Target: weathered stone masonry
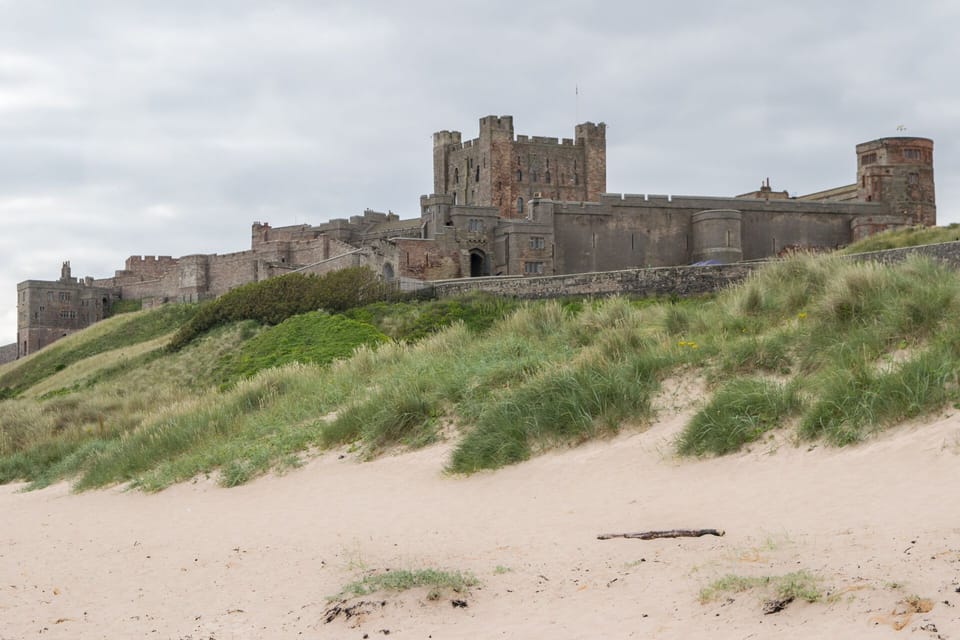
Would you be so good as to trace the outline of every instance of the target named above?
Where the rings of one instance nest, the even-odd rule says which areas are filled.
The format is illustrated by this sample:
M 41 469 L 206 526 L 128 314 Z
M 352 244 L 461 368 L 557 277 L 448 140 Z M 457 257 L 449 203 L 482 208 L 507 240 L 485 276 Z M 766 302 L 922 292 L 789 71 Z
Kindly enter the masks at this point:
M 103 318 L 114 299 L 140 299 L 146 308 L 168 302 L 193 302 L 217 296 L 236 286 L 292 272 L 323 273 L 361 264 L 404 286 L 423 286 L 424 282 L 493 276 L 561 277 L 539 281 L 529 290 L 587 292 L 597 283 L 631 293 L 691 292 L 749 271 L 749 267 L 698 270 L 636 270 L 696 263 L 721 264 L 760 259 L 794 249 L 830 250 L 883 230 L 936 222 L 932 140 L 912 137 L 884 138 L 856 145 L 856 182 L 797 197 L 772 189 L 766 180 L 759 190 L 731 197 L 606 194 L 606 125 L 587 122 L 575 126 L 573 139 L 515 135 L 512 116 L 481 117 L 478 137 L 463 143 L 460 131 L 438 131 L 433 138 L 433 194 L 421 196 L 419 218 L 403 220 L 393 213 L 369 212 L 320 224 L 274 228 L 266 223 L 253 223 L 250 250 L 223 255 L 133 256 L 110 279 L 72 279 L 68 264 L 58 281 L 29 280 L 18 284 L 18 355 L 25 355 Z M 460 285 L 444 282 L 437 291 L 454 291 Z M 511 280 L 490 287 L 525 287 Z M 618 272 L 601 278 L 596 272 Z

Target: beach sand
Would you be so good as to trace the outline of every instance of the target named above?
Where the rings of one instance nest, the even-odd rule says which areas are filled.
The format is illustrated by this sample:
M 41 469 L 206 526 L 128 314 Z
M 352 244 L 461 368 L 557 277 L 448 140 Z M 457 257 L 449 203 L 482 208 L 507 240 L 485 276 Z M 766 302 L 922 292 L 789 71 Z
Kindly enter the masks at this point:
M 364 462 L 342 451 L 322 454 L 298 469 L 227 490 L 204 478 L 151 495 L 116 488 L 75 495 L 66 483 L 24 494 L 18 485 L 0 486 L 0 638 L 171 638 L 175 639 L 304 638 L 857 638 L 911 637 L 960 639 L 960 412 L 899 427 L 870 442 L 843 449 L 792 443 L 781 436 L 736 455 L 707 460 L 677 460 L 670 443 L 690 413 L 670 412 L 646 431 L 626 429 L 616 437 L 543 454 L 524 464 L 462 478 L 443 474 L 450 443 Z M 366 596 L 344 603 L 359 615 L 329 617 L 329 597 L 370 571 L 425 568 L 471 571 L 482 583 L 463 594 L 446 593 L 431 601 L 425 588 Z M 765 615 L 760 591 L 727 594 L 702 604 L 699 591 L 724 575 L 775 576 L 802 570 L 817 576 L 824 598 L 819 602 L 792 601 L 779 613 Z M 675 528 L 723 528 L 726 536 L 653 540 L 596 540 L 597 534 Z M 907 604 L 913 596 L 928 601 L 920 608 Z

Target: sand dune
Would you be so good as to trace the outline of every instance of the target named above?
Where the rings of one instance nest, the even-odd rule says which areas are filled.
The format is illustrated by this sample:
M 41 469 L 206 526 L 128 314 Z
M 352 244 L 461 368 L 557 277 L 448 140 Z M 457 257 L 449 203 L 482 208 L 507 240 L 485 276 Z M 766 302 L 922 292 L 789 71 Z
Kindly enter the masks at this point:
M 960 637 L 960 414 L 905 426 L 869 443 L 841 450 L 771 441 L 738 455 L 702 461 L 675 460 L 669 443 L 686 416 L 682 411 L 646 430 L 543 455 L 522 465 L 464 478 L 443 475 L 448 444 L 367 462 L 328 452 L 294 472 L 227 490 L 203 479 L 150 496 L 116 489 L 72 495 L 64 483 L 39 492 L 17 493 L 18 486 L 0 487 L 0 638 L 364 638 L 560 638 L 807 638 Z M 366 614 L 324 622 L 329 596 L 365 572 L 386 569 L 441 568 L 474 572 L 482 584 L 463 596 L 467 607 L 453 607 L 450 594 L 431 602 L 423 589 L 364 597 Z M 801 569 L 818 577 L 825 597 L 820 603 L 792 602 L 780 613 L 763 615 L 760 592 L 748 591 L 700 604 L 699 591 L 722 575 L 780 575 Z M 725 528 L 725 538 L 596 541 L 597 533 L 677 528 Z M 931 611 L 912 614 L 905 602 L 911 596 L 928 599 Z

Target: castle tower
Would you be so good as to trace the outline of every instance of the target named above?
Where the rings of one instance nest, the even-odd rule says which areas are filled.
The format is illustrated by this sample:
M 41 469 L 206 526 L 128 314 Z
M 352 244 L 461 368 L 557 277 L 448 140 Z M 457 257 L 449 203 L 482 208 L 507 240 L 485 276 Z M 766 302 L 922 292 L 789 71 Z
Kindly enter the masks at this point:
M 575 127 L 575 139 L 514 135 L 513 116 L 491 116 L 481 117 L 478 138 L 462 142 L 460 132 L 444 130 L 434 133 L 434 194 L 453 196 L 454 205 L 492 206 L 497 208 L 501 218 L 523 218 L 527 216 L 530 199 L 541 198 L 564 201 L 597 201 L 606 188 L 605 124 L 583 123 Z
M 914 225 L 934 226 L 936 222 L 936 212 L 933 167 L 933 141 L 927 138 L 907 137 L 890 137 L 859 144 L 856 148 L 858 163 L 858 199 L 864 201 L 883 202 L 889 204 L 891 214 L 908 216 Z
M 586 191 L 585 201 L 598 201 L 600 196 L 606 192 L 606 160 L 605 123 L 594 124 L 590 121 L 576 126 L 575 131 L 575 141 L 577 146 L 584 146 L 584 167 Z
M 433 193 L 440 194 L 448 193 L 449 178 L 448 173 L 450 169 L 450 154 L 461 147 L 461 132 L 445 130 L 433 133 L 434 163 L 434 189 Z

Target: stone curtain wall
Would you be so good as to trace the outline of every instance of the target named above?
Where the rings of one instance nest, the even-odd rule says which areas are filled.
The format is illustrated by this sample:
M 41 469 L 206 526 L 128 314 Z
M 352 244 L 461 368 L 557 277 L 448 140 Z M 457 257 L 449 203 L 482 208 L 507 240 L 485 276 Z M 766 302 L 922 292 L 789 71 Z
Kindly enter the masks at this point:
M 743 280 L 754 270 L 763 266 L 767 262 L 757 262 L 698 267 L 690 266 L 653 268 L 529 278 L 511 276 L 440 281 L 431 283 L 434 293 L 439 297 L 447 297 L 477 291 L 523 299 L 537 299 L 570 296 L 603 296 L 622 295 L 647 296 L 667 296 L 674 295 L 682 297 L 717 291 Z M 848 257 L 854 260 L 869 260 L 887 264 L 897 264 L 912 255 L 926 256 L 945 263 L 960 270 L 960 241 L 859 254 Z

